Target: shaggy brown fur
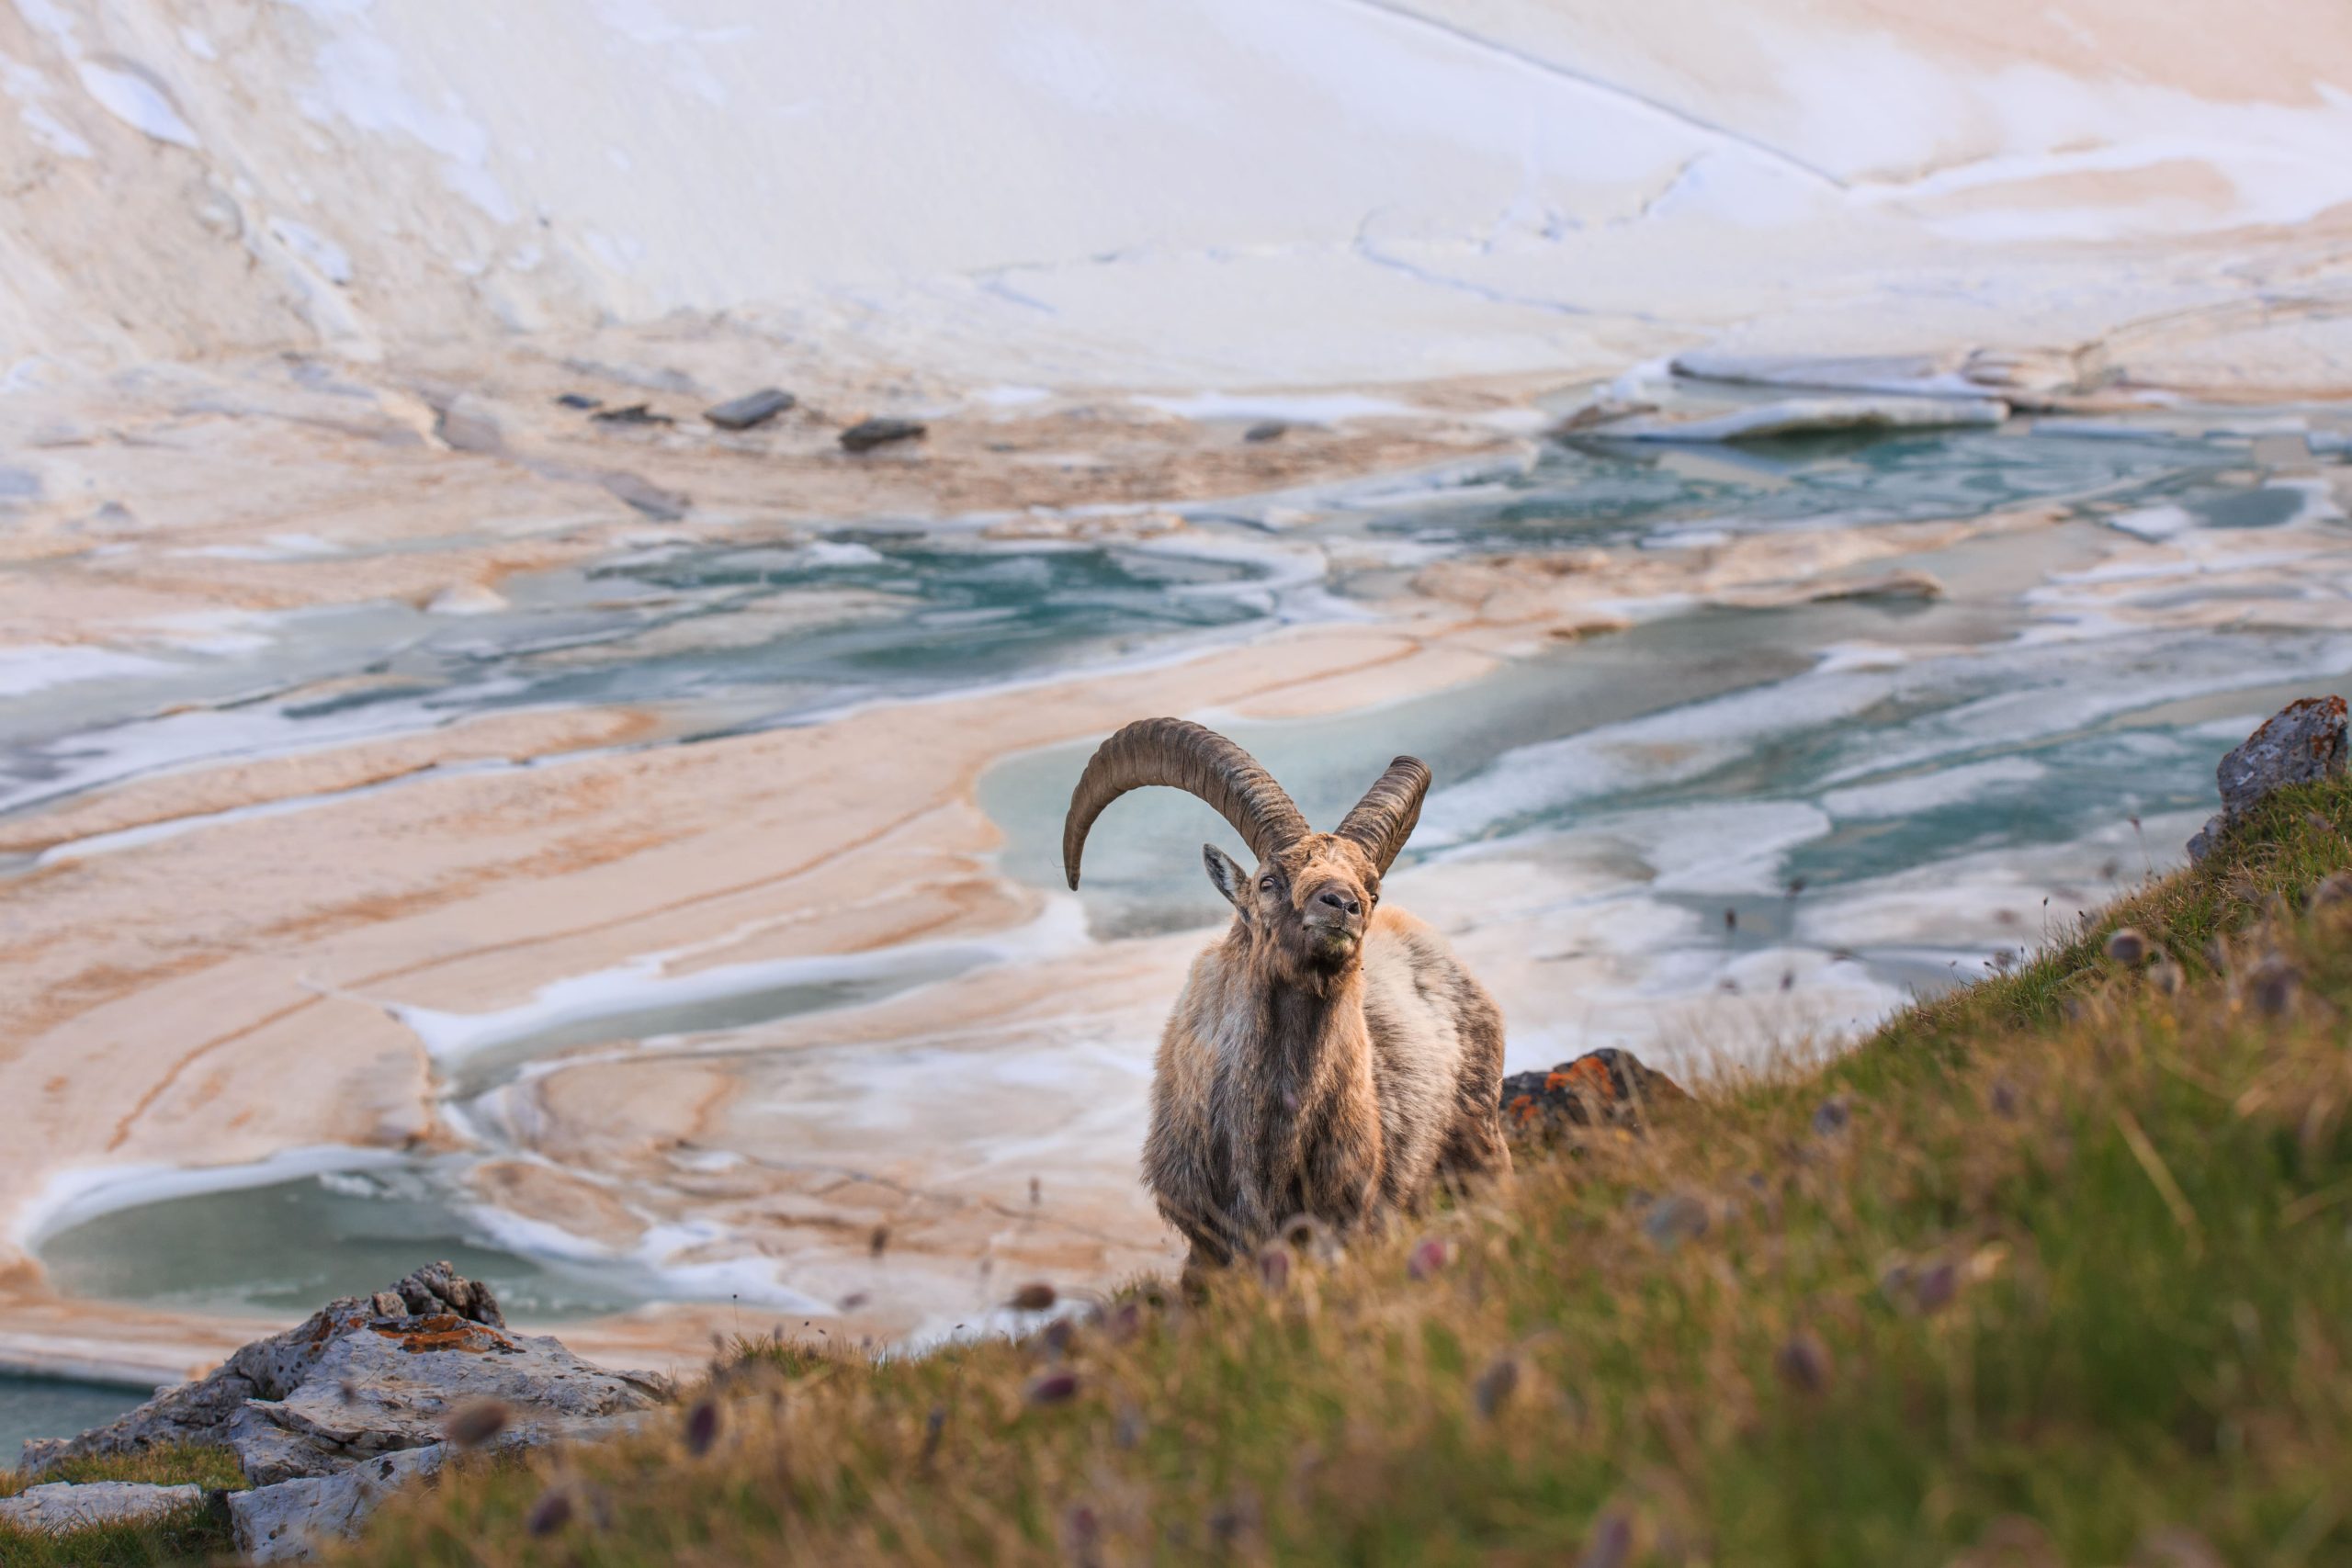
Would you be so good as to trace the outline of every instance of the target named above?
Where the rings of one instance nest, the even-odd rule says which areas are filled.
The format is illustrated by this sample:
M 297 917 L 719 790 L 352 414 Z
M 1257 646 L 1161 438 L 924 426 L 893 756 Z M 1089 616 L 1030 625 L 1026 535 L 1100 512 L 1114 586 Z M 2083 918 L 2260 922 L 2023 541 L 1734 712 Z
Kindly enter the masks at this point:
M 1406 758 L 1419 775 L 1408 798 L 1390 802 L 1397 820 L 1374 840 L 1306 831 L 1303 819 L 1266 839 L 1263 860 L 1252 873 L 1210 845 L 1203 850 L 1211 879 L 1236 908 L 1229 931 L 1196 960 L 1159 1045 L 1144 1175 L 1164 1216 L 1191 1241 L 1193 1268 L 1227 1262 L 1255 1248 L 1302 1214 L 1339 1233 L 1419 1208 L 1438 1181 L 1505 1175 L 1510 1168 L 1499 1116 L 1504 1028 L 1498 1009 L 1434 931 L 1401 910 L 1379 906 L 1381 874 L 1409 831 L 1428 771 Z M 1254 768 L 1232 743 L 1202 732 Z

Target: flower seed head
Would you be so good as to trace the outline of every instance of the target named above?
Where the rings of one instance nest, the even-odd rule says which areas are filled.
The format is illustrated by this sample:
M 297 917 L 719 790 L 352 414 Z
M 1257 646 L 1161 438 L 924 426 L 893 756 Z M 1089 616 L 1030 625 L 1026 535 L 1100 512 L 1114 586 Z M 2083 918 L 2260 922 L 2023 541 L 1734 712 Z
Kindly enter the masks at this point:
M 574 1505 L 569 1493 L 559 1488 L 548 1491 L 535 1502 L 526 1517 L 526 1530 L 531 1537 L 545 1537 L 558 1533 L 571 1522 L 574 1513 Z
M 696 1457 L 706 1455 L 718 1440 L 722 1426 L 721 1409 L 716 1401 L 707 1398 L 698 1402 L 688 1413 L 684 1430 L 684 1442 L 689 1453 Z
M 507 1427 L 512 1413 L 507 1405 L 494 1399 L 480 1399 L 462 1405 L 455 1410 L 445 1424 L 444 1432 L 448 1441 L 461 1449 L 478 1448 L 493 1440 Z

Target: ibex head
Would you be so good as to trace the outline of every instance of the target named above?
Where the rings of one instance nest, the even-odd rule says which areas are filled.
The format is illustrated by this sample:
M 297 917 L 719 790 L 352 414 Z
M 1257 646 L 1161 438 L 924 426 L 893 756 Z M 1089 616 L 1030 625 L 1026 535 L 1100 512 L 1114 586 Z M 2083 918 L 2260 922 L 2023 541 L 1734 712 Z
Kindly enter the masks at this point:
M 1120 795 L 1148 784 L 1177 787 L 1197 795 L 1226 818 L 1259 859 L 1253 873 L 1211 844 L 1203 851 L 1209 877 L 1258 941 L 1298 968 L 1330 973 L 1354 963 L 1384 876 L 1413 830 L 1431 773 L 1415 758 L 1399 756 L 1332 833 L 1315 833 L 1280 784 L 1239 745 L 1201 726 L 1171 717 L 1130 723 L 1105 741 L 1090 761 L 1072 795 L 1064 837 L 1065 868 L 1071 889 L 1078 887 L 1082 848 L 1094 819 Z

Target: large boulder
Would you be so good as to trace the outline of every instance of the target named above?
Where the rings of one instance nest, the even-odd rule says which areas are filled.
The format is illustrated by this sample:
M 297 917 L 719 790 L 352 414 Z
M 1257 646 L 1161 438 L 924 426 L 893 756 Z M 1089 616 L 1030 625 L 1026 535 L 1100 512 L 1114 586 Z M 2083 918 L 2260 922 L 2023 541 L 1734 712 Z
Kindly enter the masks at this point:
M 2343 696 L 2300 698 L 2266 721 L 2242 744 L 2225 755 L 2216 770 L 2223 810 L 2205 824 L 2187 846 L 2192 860 L 2202 860 L 2225 828 L 2245 817 L 2270 795 L 2290 786 L 2343 775 L 2347 761 L 2347 707 Z

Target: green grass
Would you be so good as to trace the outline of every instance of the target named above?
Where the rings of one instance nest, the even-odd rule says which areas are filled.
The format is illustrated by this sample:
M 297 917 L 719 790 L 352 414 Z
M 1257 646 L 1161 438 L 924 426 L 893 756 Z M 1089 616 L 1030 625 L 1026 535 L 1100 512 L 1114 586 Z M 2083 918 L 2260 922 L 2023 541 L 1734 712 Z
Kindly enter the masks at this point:
M 1058 1343 L 993 1343 L 877 1365 L 792 1347 L 746 1348 L 671 1424 L 624 1443 L 469 1469 L 384 1511 L 347 1560 L 382 1565 L 1179 1561 L 1860 1565 L 2352 1563 L 2352 901 L 2325 880 L 2352 863 L 2352 789 L 2332 785 L 2281 797 L 2199 868 L 2147 889 L 2023 968 L 1912 1010 L 1834 1063 L 1726 1076 L 1639 1134 L 1603 1131 L 1523 1158 L 1516 1185 L 1329 1260 L 1297 1258 L 1279 1290 L 1244 1269 L 1196 1302 L 1141 1288 Z M 2106 955 L 2109 932 L 2128 923 L 2165 956 L 2135 964 Z
M 228 1551 L 232 1543 L 226 1520 L 200 1504 L 160 1523 L 108 1527 L 53 1536 L 0 1526 L 0 1568 L 136 1568 L 204 1561 Z M 246 1483 L 230 1450 L 223 1447 L 187 1445 L 155 1450 L 141 1454 L 72 1461 L 38 1478 L 0 1471 L 0 1497 L 12 1496 L 33 1485 L 55 1482 L 134 1482 L 159 1484 L 192 1483 L 214 1491 L 243 1489 Z

